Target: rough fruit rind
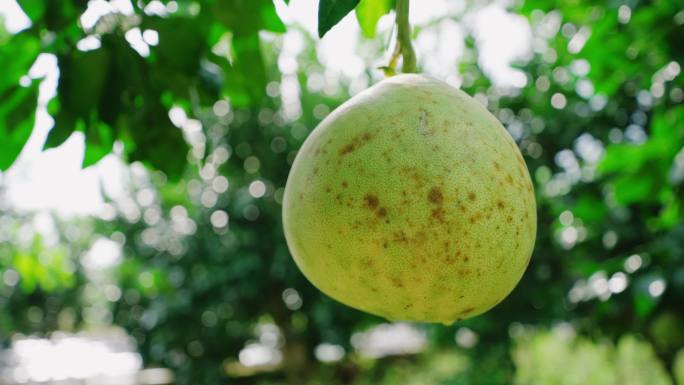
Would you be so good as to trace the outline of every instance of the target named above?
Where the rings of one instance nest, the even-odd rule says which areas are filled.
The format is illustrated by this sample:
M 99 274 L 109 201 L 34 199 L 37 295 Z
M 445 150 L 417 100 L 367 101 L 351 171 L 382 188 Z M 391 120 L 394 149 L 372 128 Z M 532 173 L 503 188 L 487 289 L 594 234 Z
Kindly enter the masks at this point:
M 283 213 L 285 235 L 293 258 L 304 275 L 323 292 L 346 305 L 393 320 L 451 323 L 483 313 L 504 299 L 517 284 L 529 262 L 536 235 L 536 207 L 532 184 L 523 159 L 514 141 L 495 117 L 469 95 L 440 81 L 421 75 L 399 75 L 383 81 L 353 97 L 325 118 L 306 140 L 294 161 L 285 190 Z

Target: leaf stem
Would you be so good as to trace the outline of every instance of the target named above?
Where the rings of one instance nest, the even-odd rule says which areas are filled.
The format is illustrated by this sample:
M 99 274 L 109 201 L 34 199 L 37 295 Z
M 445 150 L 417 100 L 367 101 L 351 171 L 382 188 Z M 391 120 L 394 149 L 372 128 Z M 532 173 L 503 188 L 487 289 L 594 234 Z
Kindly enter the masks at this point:
M 402 73 L 413 73 L 417 72 L 416 57 L 411 40 L 411 27 L 409 21 L 409 4 L 410 0 L 396 0 L 396 6 L 395 10 L 396 14 L 397 36 L 397 47 L 396 51 L 400 50 L 402 58 Z M 394 54 L 392 62 L 396 62 L 396 58 Z

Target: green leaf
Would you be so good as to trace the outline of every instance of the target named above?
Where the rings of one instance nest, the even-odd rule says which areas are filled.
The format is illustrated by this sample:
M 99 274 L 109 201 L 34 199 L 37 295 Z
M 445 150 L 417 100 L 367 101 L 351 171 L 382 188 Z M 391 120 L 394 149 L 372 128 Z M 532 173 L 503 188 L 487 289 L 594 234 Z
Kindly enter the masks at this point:
M 263 59 L 260 46 L 260 42 L 258 34 L 253 34 L 246 36 L 234 36 L 232 40 L 232 50 L 234 59 L 231 64 L 224 63 L 224 67 L 227 79 L 224 86 L 224 90 L 234 106 L 243 107 L 260 103 L 265 96 L 265 89 L 267 81 L 267 77 L 265 72 Z
M 318 13 L 318 31 L 319 37 L 322 37 L 345 16 L 350 12 L 358 5 L 360 0 L 321 0 L 319 4 Z
M 236 106 L 246 106 L 260 103 L 264 99 L 267 80 L 258 32 L 265 29 L 275 32 L 284 32 L 286 29 L 276 14 L 275 9 L 271 0 L 217 0 L 214 4 L 214 16 L 222 23 L 229 28 L 232 33 L 230 63 L 226 58 L 208 53 L 209 59 L 215 64 L 222 68 L 225 74 L 225 81 L 223 85 L 223 91 L 230 99 L 232 104 Z
M 21 151 L 33 128 L 38 92 L 37 86 L 38 82 L 34 82 L 28 87 L 20 87 L 18 84 L 21 78 L 26 74 L 40 52 L 40 41 L 33 36 L 23 33 L 8 37 L 0 37 L 0 102 L 0 171 L 9 168 Z
M 66 111 L 61 111 L 59 105 L 59 101 L 57 98 L 50 101 L 48 105 L 48 110 L 51 115 L 55 117 L 55 123 L 48 133 L 46 140 L 43 146 L 43 149 L 48 149 L 56 147 L 60 145 L 69 138 L 69 136 L 73 133 L 76 123 L 74 117 Z
M 108 92 L 107 81 L 111 63 L 111 52 L 104 47 L 97 50 L 82 52 L 75 52 L 71 55 L 59 57 L 60 77 L 58 88 L 58 99 L 51 102 L 50 110 L 59 109 L 54 116 L 55 124 L 49 133 L 43 149 L 52 148 L 58 146 L 64 142 L 74 130 L 77 123 L 81 121 L 87 125 L 92 123 L 96 125 L 99 118 L 98 112 L 103 96 Z M 115 104 L 112 100 L 108 100 L 107 105 Z
M 22 9 L 31 20 L 34 24 L 38 19 L 42 18 L 45 13 L 45 2 L 42 0 L 20 0 L 18 3 Z
M 18 273 L 21 278 L 20 284 L 21 288 L 24 293 L 31 293 L 35 290 L 37 283 L 34 277 L 36 268 L 33 258 L 28 253 L 21 253 L 15 254 L 13 264 Z
M 245 35 L 261 30 L 267 30 L 280 33 L 285 32 L 286 28 L 276 13 L 272 0 L 217 0 L 214 4 L 213 12 L 217 20 L 224 24 L 236 34 Z
M 280 19 L 276 12 L 272 2 L 270 1 L 262 1 L 260 10 L 262 21 L 263 29 L 274 32 L 282 33 L 286 32 L 286 28 Z
M 663 207 L 660 213 L 659 212 L 658 223 L 660 227 L 668 229 L 676 226 L 680 223 L 682 216 L 682 208 L 680 203 L 676 198 L 674 193 L 668 194 L 669 191 L 664 194 L 665 196 L 663 200 Z
M 583 222 L 588 223 L 597 223 L 605 219 L 606 211 L 606 207 L 603 201 L 597 197 L 586 195 L 588 196 L 582 196 L 576 201 L 572 211 L 576 217 L 582 219 Z
M 368 38 L 372 38 L 375 37 L 375 32 L 377 23 L 380 17 L 388 13 L 393 7 L 393 0 L 361 0 L 355 10 L 363 35 Z
M 30 67 L 34 62 L 40 52 L 40 39 L 22 32 L 12 36 L 7 42 L 0 38 L 0 94 L 9 87 L 14 87 L 19 81 L 22 76 L 26 75 Z
M 44 20 L 45 24 L 50 31 L 56 31 L 78 34 L 71 37 L 78 38 L 85 33 L 77 24 L 79 18 L 83 13 L 87 7 L 89 1 L 83 0 L 71 1 L 42 1 L 45 5 Z
M 199 68 L 199 64 L 206 46 L 206 37 L 208 33 L 208 24 L 199 22 L 193 18 L 184 18 L 178 17 L 174 18 L 146 17 L 140 28 L 156 30 L 160 39 L 158 45 L 152 48 L 155 60 L 165 72 L 179 72 L 191 76 L 196 74 Z
M 151 55 L 148 61 L 151 68 L 150 75 L 153 81 L 166 86 L 176 95 L 182 97 L 188 97 L 188 93 L 200 69 L 201 62 L 206 56 L 205 51 L 209 48 L 206 43 L 210 24 L 193 18 L 179 17 L 172 18 L 146 17 L 140 28 L 156 30 L 159 36 L 159 42 L 157 46 L 151 48 Z
M 636 281 L 634 285 L 635 289 L 634 290 L 635 292 L 633 297 L 635 313 L 640 318 L 646 318 L 655 308 L 659 301 L 657 297 L 655 298 L 648 293 L 648 284 L 653 281 L 649 281 L 650 276 L 645 276 Z
M 646 159 L 646 154 L 642 146 L 631 144 L 617 144 L 615 145 L 609 146 L 604 157 L 598 165 L 598 172 L 602 174 L 613 173 L 617 172 L 624 173 L 633 173 L 639 170 Z
M 111 152 L 114 143 L 113 130 L 106 124 L 102 122 L 95 123 L 97 124 L 92 124 L 86 129 L 85 138 L 85 149 L 82 167 L 87 167 L 94 164 Z
M 643 201 L 650 197 L 651 198 L 655 198 L 653 195 L 656 185 L 652 175 L 642 174 L 644 175 L 633 176 L 629 175 L 616 178 L 613 183 L 615 194 L 615 199 L 620 203 L 624 205 Z
M 188 151 L 188 147 L 179 128 L 175 127 L 168 118 L 168 112 L 159 104 L 152 106 L 148 106 L 148 112 L 139 126 L 131 127 L 128 133 L 131 140 L 126 143 L 131 145 L 127 149 L 130 161 L 140 161 L 162 171 L 172 180 L 178 179 L 187 165 L 186 156 Z
M 38 89 L 39 82 L 34 82 L 28 87 L 24 87 L 16 86 L 6 91 L 0 95 L 0 170 L 5 170 L 9 168 L 19 155 L 30 135 L 32 131 L 35 120 L 35 113 L 37 105 Z
M 69 58 L 63 58 L 60 62 L 60 81 L 58 91 L 61 98 L 61 106 L 73 112 L 77 117 L 88 118 L 92 110 L 96 110 L 105 91 L 105 85 L 111 60 L 110 51 L 102 47 L 101 49 L 79 53 L 74 52 Z

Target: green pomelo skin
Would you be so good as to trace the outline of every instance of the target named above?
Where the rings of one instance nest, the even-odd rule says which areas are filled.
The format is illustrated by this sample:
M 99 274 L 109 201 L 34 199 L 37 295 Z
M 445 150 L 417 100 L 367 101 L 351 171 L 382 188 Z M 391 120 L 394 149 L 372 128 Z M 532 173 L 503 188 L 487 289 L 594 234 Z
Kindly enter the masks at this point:
M 350 99 L 321 122 L 304 143 L 295 160 L 286 186 L 283 204 L 283 216 L 285 235 L 294 260 L 305 276 L 324 293 L 349 306 L 393 320 L 451 323 L 483 313 L 504 299 L 517 284 L 528 264 L 534 245 L 536 230 L 536 208 L 532 184 L 523 159 L 515 143 L 497 119 L 470 96 L 440 81 L 420 75 L 399 75 L 383 81 Z

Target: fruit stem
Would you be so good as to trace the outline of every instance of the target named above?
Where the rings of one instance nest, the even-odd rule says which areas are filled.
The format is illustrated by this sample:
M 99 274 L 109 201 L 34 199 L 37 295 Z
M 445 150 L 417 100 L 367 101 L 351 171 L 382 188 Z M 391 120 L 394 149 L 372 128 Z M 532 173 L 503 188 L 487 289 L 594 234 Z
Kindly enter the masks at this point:
M 413 73 L 417 72 L 416 57 L 414 49 L 411 40 L 411 27 L 409 21 L 409 4 L 410 0 L 396 0 L 396 6 L 395 10 L 397 31 L 396 44 L 389 63 L 386 67 L 381 67 L 384 69 L 387 76 L 391 76 L 395 74 L 395 67 L 399 57 L 401 54 L 402 60 L 402 73 Z
M 398 29 L 397 36 L 397 43 L 401 48 L 401 53 L 403 61 L 402 66 L 402 73 L 416 73 L 416 55 L 411 40 L 411 27 L 409 21 L 409 4 L 410 0 L 396 0 L 396 21 Z

